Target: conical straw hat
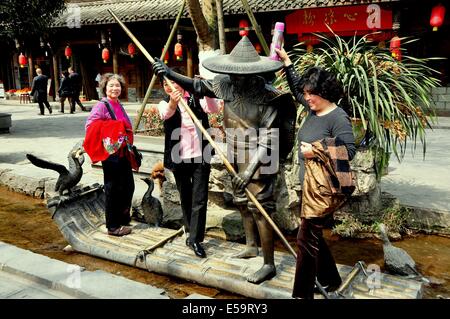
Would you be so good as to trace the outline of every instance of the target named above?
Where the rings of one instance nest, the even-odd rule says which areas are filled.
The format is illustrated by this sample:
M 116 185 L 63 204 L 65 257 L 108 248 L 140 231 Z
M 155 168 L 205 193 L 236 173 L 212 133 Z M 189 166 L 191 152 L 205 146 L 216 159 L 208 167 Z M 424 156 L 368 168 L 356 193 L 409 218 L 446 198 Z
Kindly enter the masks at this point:
M 230 54 L 213 57 L 207 59 L 203 62 L 203 66 L 210 71 L 217 73 L 230 74 L 238 74 L 242 75 L 249 74 L 257 74 L 269 72 L 274 72 L 279 70 L 284 66 L 281 62 L 272 60 L 267 57 L 259 56 L 249 39 L 245 35 L 242 38 L 234 48 Z

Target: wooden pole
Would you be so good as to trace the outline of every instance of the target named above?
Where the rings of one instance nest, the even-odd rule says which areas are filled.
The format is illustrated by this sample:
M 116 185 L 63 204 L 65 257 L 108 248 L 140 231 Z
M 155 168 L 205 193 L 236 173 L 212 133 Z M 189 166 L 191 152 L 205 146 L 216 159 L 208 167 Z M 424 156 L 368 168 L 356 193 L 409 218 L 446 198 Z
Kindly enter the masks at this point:
M 187 76 L 191 78 L 195 77 L 194 76 L 194 72 L 193 57 L 193 51 L 191 46 L 190 45 L 187 49 L 187 60 L 186 58 L 187 64 Z
M 134 126 L 133 131 L 136 131 L 138 128 L 148 100 L 151 96 L 151 92 L 156 81 L 157 77 L 154 73 L 152 78 L 147 90 L 140 109 L 136 120 Z M 164 48 L 160 57 L 160 59 L 163 59 L 170 45 L 175 34 L 180 20 L 185 8 L 185 0 L 183 3 L 177 16 L 174 24 L 167 40 Z M 138 46 L 147 58 L 148 59 L 150 55 L 148 53 L 144 48 L 143 50 Z M 119 20 L 115 16 L 112 11 L 108 9 L 108 10 L 116 19 L 120 24 Z M 146 51 L 147 55 L 143 52 Z M 135 42 L 136 46 L 138 44 Z
M 237 174 L 218 145 L 214 141 L 190 108 L 187 103 L 184 99 L 180 99 L 180 103 L 188 113 L 192 119 L 194 123 L 200 130 L 222 160 L 225 166 L 232 176 L 237 176 Z M 282 241 L 286 247 L 295 258 L 296 254 L 294 250 L 290 245 L 278 227 L 273 221 L 269 215 L 258 201 L 254 195 L 245 187 L 245 192 L 247 196 L 255 205 L 264 217 L 272 227 L 279 236 Z M 153 58 L 138 40 L 131 32 L 119 19 L 109 8 L 108 11 L 125 31 L 131 39 L 136 45 L 143 53 L 152 64 L 156 61 Z M 167 83 L 172 91 L 176 91 L 176 90 L 172 83 L 168 78 L 164 76 L 164 79 Z
M 216 0 L 217 16 L 218 23 L 219 43 L 220 50 L 222 55 L 226 54 L 226 44 L 225 29 L 224 25 L 223 6 L 223 0 Z
M 157 248 L 161 247 L 163 245 L 170 240 L 184 233 L 183 227 L 180 228 L 180 229 L 164 238 L 153 245 L 145 249 L 144 252 L 145 254 L 149 254 L 150 253 Z
M 54 86 L 54 90 L 53 101 L 56 101 L 56 97 L 58 93 L 59 87 L 59 80 L 58 63 L 56 53 L 53 53 L 52 58 L 53 64 L 53 68 Z
M 114 47 L 112 48 L 113 52 L 113 72 L 114 74 L 118 74 L 119 73 L 118 56 L 118 48 L 116 47 Z
M 28 58 L 28 68 L 29 86 L 30 88 L 34 77 L 34 66 L 31 52 L 30 51 Z
M 246 12 L 250 20 L 258 38 L 263 48 L 266 55 L 267 56 L 269 56 L 270 52 L 269 48 L 266 41 L 256 20 L 252 12 L 247 0 L 241 0 L 241 1 Z

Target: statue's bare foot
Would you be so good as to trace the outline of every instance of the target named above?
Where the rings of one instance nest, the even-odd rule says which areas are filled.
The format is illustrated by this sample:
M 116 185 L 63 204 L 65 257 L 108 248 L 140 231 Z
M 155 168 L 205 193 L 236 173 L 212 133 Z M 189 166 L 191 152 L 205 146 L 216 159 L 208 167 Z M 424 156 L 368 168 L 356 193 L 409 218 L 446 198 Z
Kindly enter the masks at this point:
M 257 284 L 263 281 L 273 278 L 276 274 L 276 269 L 275 265 L 268 264 L 264 264 L 258 271 L 253 274 L 252 274 L 247 277 L 247 281 Z
M 233 255 L 232 254 L 232 258 L 252 258 L 258 256 L 258 248 L 256 247 L 247 247 L 242 251 Z

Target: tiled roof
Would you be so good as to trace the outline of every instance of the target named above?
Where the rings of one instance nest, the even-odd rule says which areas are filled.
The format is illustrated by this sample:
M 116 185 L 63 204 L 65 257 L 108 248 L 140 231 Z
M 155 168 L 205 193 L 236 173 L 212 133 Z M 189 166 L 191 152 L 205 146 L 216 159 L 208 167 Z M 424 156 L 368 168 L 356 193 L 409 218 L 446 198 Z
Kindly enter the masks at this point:
M 158 20 L 175 19 L 183 0 L 121 0 L 101 0 L 99 1 L 93 1 L 71 2 L 68 10 L 62 13 L 52 24 L 56 27 L 64 27 L 68 25 L 67 21 L 72 19 L 77 12 L 80 12 L 80 19 L 81 25 L 111 24 L 115 22 L 106 9 L 111 9 L 124 22 L 154 21 Z M 254 13 L 289 10 L 306 8 L 362 4 L 389 2 L 394 2 L 399 0 L 307 0 L 248 0 L 249 5 Z M 241 0 L 223 0 L 224 15 L 242 14 L 246 12 L 243 9 Z M 70 7 L 74 5 L 78 6 L 80 10 Z M 185 10 L 184 17 L 188 17 L 187 9 Z

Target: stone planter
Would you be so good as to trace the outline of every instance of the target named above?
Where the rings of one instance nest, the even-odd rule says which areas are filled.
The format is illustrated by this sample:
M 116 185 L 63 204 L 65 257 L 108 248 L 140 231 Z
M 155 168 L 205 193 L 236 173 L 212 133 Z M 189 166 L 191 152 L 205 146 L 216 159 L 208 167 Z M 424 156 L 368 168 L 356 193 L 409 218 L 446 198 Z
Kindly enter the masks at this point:
M 9 129 L 12 125 L 11 114 L 5 113 L 0 113 L 0 133 L 9 133 Z

